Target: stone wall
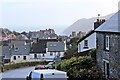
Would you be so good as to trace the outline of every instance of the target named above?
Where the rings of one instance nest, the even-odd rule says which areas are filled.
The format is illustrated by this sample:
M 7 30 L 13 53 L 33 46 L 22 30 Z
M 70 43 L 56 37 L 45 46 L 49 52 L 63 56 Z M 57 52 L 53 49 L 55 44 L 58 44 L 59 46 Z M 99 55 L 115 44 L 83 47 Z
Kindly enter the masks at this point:
M 110 73 L 108 74 L 110 74 L 109 77 L 111 78 L 115 78 L 120 79 L 120 33 L 103 33 L 97 32 L 97 42 L 96 40 L 97 46 L 97 54 L 96 55 L 98 67 L 102 70 L 103 74 L 104 72 L 104 66 L 103 63 L 104 65 L 103 60 L 104 59 L 106 60 L 109 61 L 109 66 L 110 70 L 109 68 Z M 104 40 L 105 42 L 104 38 L 105 40 L 105 35 L 110 35 L 110 50 L 109 51 L 105 50 L 104 44 L 105 46 L 104 42 L 105 44 Z

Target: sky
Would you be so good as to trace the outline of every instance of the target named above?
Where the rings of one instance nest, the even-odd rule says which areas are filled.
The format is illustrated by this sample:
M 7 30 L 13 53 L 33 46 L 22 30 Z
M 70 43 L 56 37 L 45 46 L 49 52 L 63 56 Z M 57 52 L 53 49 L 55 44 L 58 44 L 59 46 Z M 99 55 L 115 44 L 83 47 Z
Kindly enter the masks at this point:
M 76 21 L 79 19 L 84 18 L 98 17 L 96 16 L 99 14 L 102 16 L 104 16 L 118 11 L 118 1 L 120 0 L 0 0 L 0 26 L 4 28 L 7 28 L 11 30 L 20 31 L 18 32 L 27 31 L 36 31 L 42 29 L 50 28 L 55 29 L 56 33 L 61 34 L 64 30 L 65 29 L 71 25 Z

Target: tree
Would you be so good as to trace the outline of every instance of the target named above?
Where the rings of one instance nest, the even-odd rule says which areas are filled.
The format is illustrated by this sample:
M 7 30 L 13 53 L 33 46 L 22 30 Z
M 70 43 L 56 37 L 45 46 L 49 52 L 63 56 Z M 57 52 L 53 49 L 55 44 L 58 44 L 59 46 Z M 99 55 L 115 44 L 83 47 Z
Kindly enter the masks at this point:
M 70 59 L 70 58 L 75 56 L 77 53 L 78 49 L 77 44 L 77 40 L 78 42 L 79 38 L 73 38 L 67 43 L 67 47 L 68 49 L 65 53 L 64 58 L 66 59 Z

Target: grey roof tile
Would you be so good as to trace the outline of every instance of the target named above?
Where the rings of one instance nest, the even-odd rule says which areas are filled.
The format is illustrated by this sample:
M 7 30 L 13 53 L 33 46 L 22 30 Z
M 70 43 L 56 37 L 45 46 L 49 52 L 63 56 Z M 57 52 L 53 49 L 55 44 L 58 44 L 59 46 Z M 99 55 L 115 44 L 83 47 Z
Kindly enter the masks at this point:
M 65 46 L 64 42 L 47 42 L 47 47 L 49 52 L 64 52 Z

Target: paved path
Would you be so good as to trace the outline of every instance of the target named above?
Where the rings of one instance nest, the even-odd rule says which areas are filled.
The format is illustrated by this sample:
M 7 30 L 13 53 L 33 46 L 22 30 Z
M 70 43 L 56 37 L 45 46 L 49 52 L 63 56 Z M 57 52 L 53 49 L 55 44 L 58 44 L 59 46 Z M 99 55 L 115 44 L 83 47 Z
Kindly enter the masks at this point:
M 2 80 L 20 80 L 24 79 L 25 80 L 26 76 L 28 75 L 30 71 L 34 69 L 34 67 L 27 67 L 29 68 L 24 68 L 13 70 L 8 71 L 3 73 L 0 73 L 0 80 L 1 80 L 2 77 Z

